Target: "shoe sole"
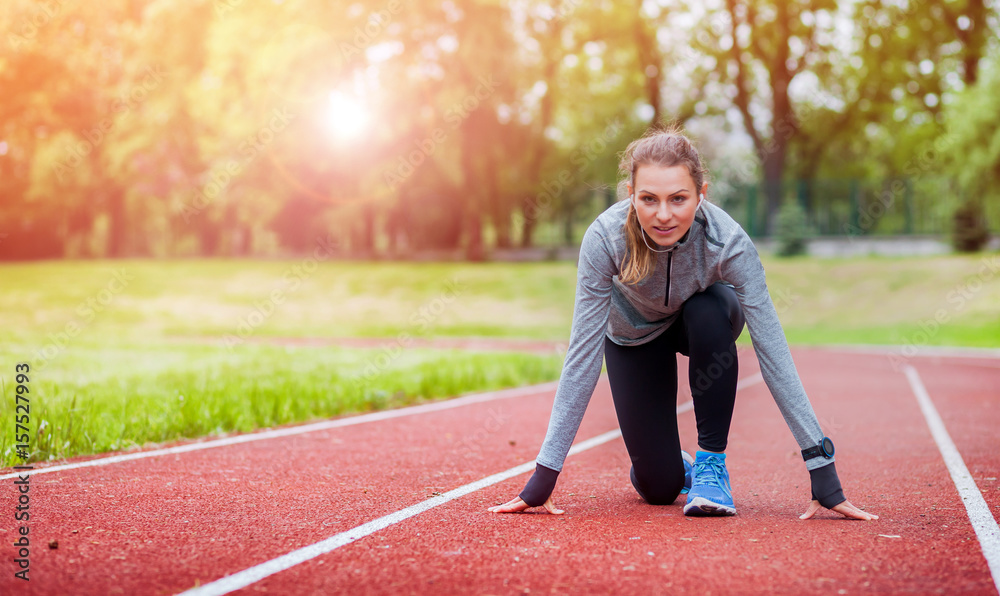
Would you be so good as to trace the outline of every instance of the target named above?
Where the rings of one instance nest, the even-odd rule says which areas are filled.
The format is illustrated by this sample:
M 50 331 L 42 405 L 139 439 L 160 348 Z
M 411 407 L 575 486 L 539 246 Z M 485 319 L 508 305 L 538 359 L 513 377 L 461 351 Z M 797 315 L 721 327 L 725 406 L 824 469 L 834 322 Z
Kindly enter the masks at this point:
M 684 514 L 688 516 L 700 517 L 717 516 L 732 516 L 736 514 L 736 508 L 716 503 L 702 497 L 697 497 L 685 505 L 684 510 Z

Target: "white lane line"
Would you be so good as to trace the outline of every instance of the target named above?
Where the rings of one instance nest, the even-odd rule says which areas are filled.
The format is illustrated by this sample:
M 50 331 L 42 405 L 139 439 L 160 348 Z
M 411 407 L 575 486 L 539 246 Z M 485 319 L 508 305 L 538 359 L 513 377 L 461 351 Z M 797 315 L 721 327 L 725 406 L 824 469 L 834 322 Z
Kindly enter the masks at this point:
M 535 469 L 535 461 L 530 461 L 500 473 L 492 475 L 340 533 L 318 542 L 196 588 L 183 592 L 178 596 L 221 596 L 248 586 L 267 577 L 334 550 L 378 531 L 473 492 Z M 568 457 L 621 437 L 621 429 L 614 429 L 573 445 L 568 452 Z M 760 372 L 738 381 L 737 391 L 763 381 Z M 687 401 L 676 408 L 678 414 L 693 410 L 693 401 Z
M 181 596 L 220 596 L 248 586 L 267 577 L 324 554 L 433 508 L 468 494 L 535 469 L 535 461 L 530 461 L 500 473 L 489 476 L 366 523 L 321 541 L 199 587 L 183 592 Z M 569 451 L 569 455 L 584 451 L 620 437 L 621 433 L 618 428 L 574 445 Z
M 966 509 L 968 516 L 977 536 L 998 592 L 1000 592 L 1000 528 L 960 455 L 922 382 L 916 369 L 909 365 L 904 368 L 904 372 L 910 384 L 945 463 Z
M 763 382 L 762 372 L 758 372 L 739 380 L 737 384 L 737 391 L 741 390 L 761 382 Z M 691 404 L 689 407 L 693 408 L 693 402 L 687 402 L 685 405 Z M 679 409 L 677 413 L 681 413 Z
M 134 460 L 188 452 L 290 436 L 330 429 L 460 407 L 472 404 L 545 392 L 553 390 L 558 386 L 557 381 L 524 387 L 476 394 L 448 400 L 320 422 L 247 434 L 220 439 L 187 444 L 181 446 L 113 456 L 74 463 L 21 471 L 0 476 L 0 480 L 26 476 L 114 464 Z

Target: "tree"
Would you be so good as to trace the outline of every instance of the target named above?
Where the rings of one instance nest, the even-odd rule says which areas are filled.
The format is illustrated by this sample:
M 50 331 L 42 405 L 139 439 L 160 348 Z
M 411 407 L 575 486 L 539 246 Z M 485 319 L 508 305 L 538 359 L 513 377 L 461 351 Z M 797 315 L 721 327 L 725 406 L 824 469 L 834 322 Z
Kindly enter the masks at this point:
M 760 0 L 744 3 L 725 0 L 724 14 L 728 21 L 728 28 L 717 27 L 717 56 L 734 88 L 734 103 L 742 118 L 745 130 L 751 139 L 762 167 L 769 225 L 782 204 L 782 187 L 790 143 L 802 132 L 790 91 L 791 84 L 798 75 L 822 61 L 835 50 L 832 35 L 835 4 L 832 0 L 811 0 L 807 2 L 787 2 L 783 0 Z M 709 13 L 708 19 L 719 19 L 717 10 Z
M 977 83 L 963 91 L 954 103 L 945 108 L 947 126 L 945 136 L 957 149 L 943 154 L 941 161 L 945 171 L 957 179 L 963 199 L 956 209 L 975 224 L 976 214 L 986 208 L 985 216 L 993 218 L 993 226 L 997 225 L 996 217 L 1000 217 L 1000 134 L 1000 70 L 996 61 L 977 79 Z

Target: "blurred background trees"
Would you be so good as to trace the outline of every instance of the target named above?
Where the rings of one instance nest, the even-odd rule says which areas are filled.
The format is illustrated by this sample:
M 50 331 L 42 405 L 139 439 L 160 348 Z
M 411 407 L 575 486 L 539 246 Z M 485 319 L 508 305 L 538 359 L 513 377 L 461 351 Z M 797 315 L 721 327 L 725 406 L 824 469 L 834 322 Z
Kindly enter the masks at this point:
M 667 0 L 629 2 L 450 0 L 445 2 L 306 0 L 109 0 L 100 4 L 8 0 L 0 10 L 0 90 L 0 258 L 268 255 L 310 252 L 320 238 L 333 238 L 344 253 L 367 256 L 446 250 L 481 260 L 490 250 L 574 242 L 591 219 L 615 200 L 617 153 L 651 126 L 679 122 L 696 138 L 712 172 L 711 198 L 731 211 L 754 234 L 769 234 L 781 204 L 796 199 L 821 233 L 948 232 L 952 213 L 995 227 L 1000 215 L 1000 164 L 996 4 L 982 0 L 899 1 Z

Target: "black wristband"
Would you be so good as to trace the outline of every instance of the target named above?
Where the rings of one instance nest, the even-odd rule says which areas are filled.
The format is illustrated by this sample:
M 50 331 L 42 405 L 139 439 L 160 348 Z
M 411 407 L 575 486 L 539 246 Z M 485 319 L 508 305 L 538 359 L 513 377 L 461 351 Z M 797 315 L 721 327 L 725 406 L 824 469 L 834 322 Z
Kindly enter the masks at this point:
M 551 495 L 554 489 L 559 472 L 536 463 L 536 469 L 523 490 L 518 496 L 527 504 L 532 507 L 543 505 Z
M 832 462 L 824 466 L 809 471 L 811 479 L 812 498 L 819 501 L 822 506 L 829 509 L 845 501 L 846 501 L 835 467 L 835 463 Z

